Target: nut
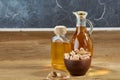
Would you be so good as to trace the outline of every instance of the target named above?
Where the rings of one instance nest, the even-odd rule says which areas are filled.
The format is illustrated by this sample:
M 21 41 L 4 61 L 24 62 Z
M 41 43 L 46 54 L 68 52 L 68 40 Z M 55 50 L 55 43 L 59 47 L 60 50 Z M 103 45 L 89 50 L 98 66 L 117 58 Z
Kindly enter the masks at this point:
M 75 60 L 79 60 L 79 55 L 74 55 L 73 58 Z
M 69 53 L 65 53 L 64 55 L 65 59 L 69 59 L 70 57 Z
M 74 56 L 76 54 L 73 50 L 72 52 L 71 50 L 70 55 Z
M 80 50 L 76 49 L 75 51 L 71 51 L 69 55 L 69 53 L 65 53 L 64 56 L 65 59 L 76 60 L 82 60 L 89 59 L 91 55 L 90 52 L 84 50 L 84 48 L 80 48 Z

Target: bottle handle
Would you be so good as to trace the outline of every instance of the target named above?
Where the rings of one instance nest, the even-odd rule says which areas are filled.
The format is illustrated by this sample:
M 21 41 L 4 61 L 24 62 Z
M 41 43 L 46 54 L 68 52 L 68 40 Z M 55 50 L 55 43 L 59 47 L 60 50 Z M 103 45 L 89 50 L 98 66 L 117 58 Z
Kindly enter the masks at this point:
M 90 27 L 89 34 L 91 37 L 91 35 L 93 31 L 93 26 L 92 22 L 88 19 L 86 19 L 86 21 L 89 25 Z

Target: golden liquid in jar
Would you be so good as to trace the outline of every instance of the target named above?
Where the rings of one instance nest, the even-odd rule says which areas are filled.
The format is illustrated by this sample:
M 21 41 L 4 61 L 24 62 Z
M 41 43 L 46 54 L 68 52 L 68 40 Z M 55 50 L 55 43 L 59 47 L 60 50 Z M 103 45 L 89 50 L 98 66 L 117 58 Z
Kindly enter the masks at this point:
M 52 66 L 54 69 L 61 70 L 66 70 L 64 63 L 64 53 L 69 53 L 71 49 L 70 43 L 62 42 L 51 42 L 51 54 L 52 62 Z
M 72 37 L 71 42 L 70 40 L 71 44 L 71 48 L 72 50 L 77 49 L 83 48 L 88 51 L 92 53 L 90 54 L 93 55 L 93 47 L 91 39 L 88 34 L 87 30 L 85 26 L 79 26 L 81 27 L 76 27 L 76 31 Z

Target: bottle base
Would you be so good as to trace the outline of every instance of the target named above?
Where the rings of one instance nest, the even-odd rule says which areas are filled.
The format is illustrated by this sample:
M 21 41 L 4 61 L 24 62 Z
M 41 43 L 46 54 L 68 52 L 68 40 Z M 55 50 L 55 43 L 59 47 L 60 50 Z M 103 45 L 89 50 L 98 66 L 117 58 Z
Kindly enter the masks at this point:
M 67 71 L 66 70 L 66 69 L 65 65 L 52 64 L 52 67 L 57 70 Z

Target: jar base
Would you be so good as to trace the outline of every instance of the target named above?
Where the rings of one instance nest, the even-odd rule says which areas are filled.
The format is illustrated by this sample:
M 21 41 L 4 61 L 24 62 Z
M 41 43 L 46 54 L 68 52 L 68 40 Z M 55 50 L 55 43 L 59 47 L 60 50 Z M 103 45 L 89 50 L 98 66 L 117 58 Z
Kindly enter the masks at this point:
M 66 69 L 65 65 L 63 65 L 53 64 L 52 67 L 57 70 L 67 71 L 66 70 Z

